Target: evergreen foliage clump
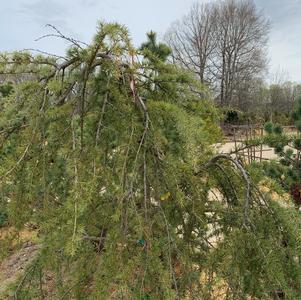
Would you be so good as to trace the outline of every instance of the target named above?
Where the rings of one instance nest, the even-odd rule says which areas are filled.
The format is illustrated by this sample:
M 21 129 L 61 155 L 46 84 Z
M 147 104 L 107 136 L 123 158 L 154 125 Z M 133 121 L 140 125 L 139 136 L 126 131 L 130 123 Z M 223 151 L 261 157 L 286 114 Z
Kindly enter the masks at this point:
M 264 142 L 275 149 L 275 152 L 279 158 L 278 162 L 263 163 L 263 169 L 266 175 L 267 175 L 273 179 L 286 191 L 291 193 L 297 207 L 300 207 L 301 203 L 301 162 L 300 158 L 301 144 L 301 129 L 300 125 L 301 115 L 301 99 L 300 97 L 292 114 L 292 118 L 294 121 L 298 132 L 290 135 L 285 133 L 280 125 L 271 123 L 272 122 L 265 124 L 265 129 L 268 134 Z
M 133 47 L 126 29 L 118 24 L 100 24 L 93 42 L 88 47 L 69 38 L 72 45 L 64 59 L 53 56 L 35 56 L 25 52 L 1 55 L 0 72 L 32 75 L 16 85 L 12 94 L 1 102 L 0 135 L 0 181 L 1 205 L 7 213 L 7 224 L 17 230 L 22 230 L 26 224 L 33 223 L 37 227 L 40 250 L 24 277 L 16 284 L 14 295 L 19 299 L 36 299 L 48 297 L 55 299 L 215 299 L 221 295 L 226 299 L 269 299 L 283 295 L 288 299 L 297 299 L 301 293 L 300 246 L 300 218 L 294 210 L 284 209 L 261 194 L 253 180 L 238 161 L 223 155 L 213 157 L 212 145 L 220 138 L 218 126 L 218 113 L 209 100 L 203 99 L 207 92 L 191 76 L 166 61 L 167 48 L 163 48 L 164 55 L 158 55 L 162 48 L 152 37 L 139 51 Z M 52 274 L 55 283 L 52 291 L 43 287 L 43 277 Z
M 10 82 L 2 84 L 0 86 L 0 98 L 6 97 L 10 95 L 13 91 L 13 84 Z
M 0 214 L 0 228 L 4 226 L 7 220 L 7 214 L 5 212 L 1 211 Z

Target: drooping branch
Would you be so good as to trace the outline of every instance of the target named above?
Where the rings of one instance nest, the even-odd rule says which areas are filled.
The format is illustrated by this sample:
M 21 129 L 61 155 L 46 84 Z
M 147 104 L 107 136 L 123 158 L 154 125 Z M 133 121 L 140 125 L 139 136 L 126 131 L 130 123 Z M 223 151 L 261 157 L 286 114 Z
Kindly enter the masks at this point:
M 248 173 L 244 168 L 239 161 L 233 158 L 229 155 L 225 155 L 221 154 L 214 157 L 206 164 L 206 168 L 207 168 L 213 165 L 217 165 L 218 167 L 218 164 L 217 164 L 219 160 L 225 160 L 230 162 L 235 165 L 235 166 L 240 172 L 246 184 L 246 190 L 245 197 L 244 210 L 243 227 L 247 227 L 248 223 L 248 214 L 249 208 L 252 203 L 251 192 L 251 180 Z
M 70 42 L 76 46 L 77 47 L 82 49 L 83 48 L 79 45 L 82 44 L 87 47 L 90 46 L 86 43 L 72 38 L 65 35 L 58 29 L 54 25 L 50 24 L 46 24 L 45 27 L 49 27 L 55 31 L 57 33 L 55 34 L 47 34 L 40 37 L 35 40 L 36 41 L 38 41 L 45 38 L 52 37 L 57 37 L 65 40 Z

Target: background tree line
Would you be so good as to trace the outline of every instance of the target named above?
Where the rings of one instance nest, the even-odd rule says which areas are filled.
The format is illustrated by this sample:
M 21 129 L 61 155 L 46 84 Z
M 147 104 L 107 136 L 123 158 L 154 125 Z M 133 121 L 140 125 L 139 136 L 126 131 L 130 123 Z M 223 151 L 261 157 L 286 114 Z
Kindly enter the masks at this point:
M 288 114 L 300 92 L 300 86 L 290 82 L 276 82 L 268 85 L 265 80 L 268 69 L 268 55 L 267 50 L 270 27 L 270 22 L 263 12 L 258 9 L 252 0 L 226 0 L 206 3 L 195 3 L 191 8 L 189 13 L 171 25 L 164 38 L 172 50 L 172 58 L 173 62 L 194 73 L 201 82 L 209 87 L 214 96 L 216 103 L 223 107 L 229 107 L 236 108 L 244 112 L 250 113 L 266 120 L 275 117 L 280 113 Z

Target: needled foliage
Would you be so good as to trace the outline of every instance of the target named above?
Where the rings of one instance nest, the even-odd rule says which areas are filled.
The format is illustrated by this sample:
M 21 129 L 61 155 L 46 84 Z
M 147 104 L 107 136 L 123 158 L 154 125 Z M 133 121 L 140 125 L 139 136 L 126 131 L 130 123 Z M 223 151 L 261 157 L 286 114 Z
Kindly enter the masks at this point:
M 20 231 L 29 222 L 37 226 L 41 249 L 24 277 L 16 286 L 14 294 L 21 299 L 32 299 L 46 297 L 57 299 L 217 299 L 217 294 L 223 295 L 224 299 L 246 299 L 250 296 L 260 299 L 269 299 L 283 292 L 291 300 L 300 294 L 300 221 L 298 216 L 274 205 L 260 193 L 240 163 L 224 156 L 212 158 L 211 145 L 217 142 L 220 135 L 217 124 L 218 114 L 211 102 L 205 99 L 206 91 L 186 73 L 165 61 L 168 52 L 166 46 L 157 45 L 152 34 L 149 39 L 138 52 L 132 45 L 125 28 L 116 24 L 100 24 L 96 36 L 90 46 L 83 46 L 70 38 L 72 45 L 65 59 L 49 56 L 34 56 L 29 53 L 2 54 L 0 68 L 7 73 L 31 75 L 14 87 L 14 93 L 1 101 L 0 174 L 1 207 L 5 207 L 9 225 Z M 43 278 L 50 275 L 54 278 L 53 291 L 43 285 Z
M 10 82 L 2 84 L 0 86 L 0 92 L 1 98 L 9 96 L 13 91 L 13 84 Z
M 268 162 L 263 164 L 262 168 L 265 174 L 273 179 L 286 191 L 290 193 L 295 202 L 297 209 L 301 204 L 301 163 L 300 159 L 301 143 L 301 138 L 300 134 L 301 126 L 301 99 L 299 99 L 292 114 L 292 118 L 296 128 L 296 132 L 290 134 L 286 133 L 280 124 L 266 123 L 265 128 L 267 135 L 263 142 L 274 148 L 278 157 L 277 161 Z

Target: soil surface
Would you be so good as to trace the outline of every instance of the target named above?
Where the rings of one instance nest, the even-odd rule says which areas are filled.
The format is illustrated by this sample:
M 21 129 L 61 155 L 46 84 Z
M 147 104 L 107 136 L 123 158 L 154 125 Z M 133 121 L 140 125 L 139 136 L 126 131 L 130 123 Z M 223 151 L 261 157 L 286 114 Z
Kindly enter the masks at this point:
M 39 247 L 34 241 L 27 240 L 22 243 L 20 248 L 13 251 L 11 255 L 10 255 L 1 262 L 0 263 L 0 299 L 7 299 L 6 292 L 10 285 L 12 284 L 23 275 L 27 267 L 28 267 L 35 257 L 39 248 Z

